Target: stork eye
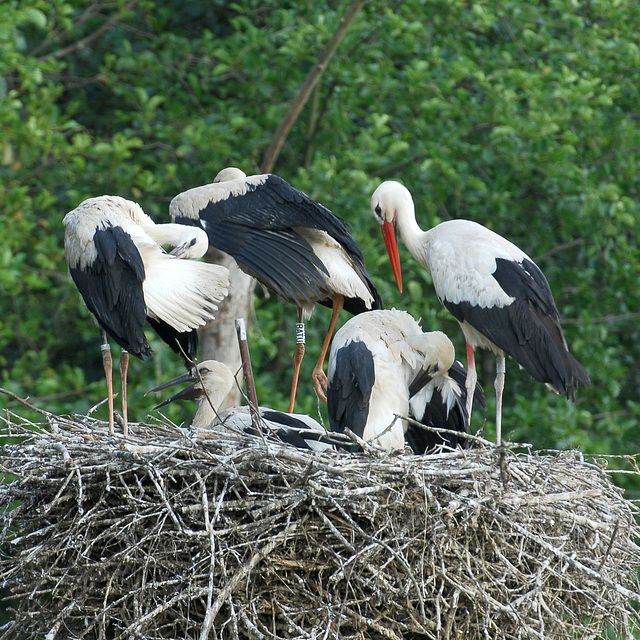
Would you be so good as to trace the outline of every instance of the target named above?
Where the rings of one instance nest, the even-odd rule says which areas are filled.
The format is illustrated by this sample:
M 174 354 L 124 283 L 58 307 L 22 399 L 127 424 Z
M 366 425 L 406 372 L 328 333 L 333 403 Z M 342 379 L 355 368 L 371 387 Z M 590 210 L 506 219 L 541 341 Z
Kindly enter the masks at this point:
M 381 204 L 377 204 L 375 208 L 375 212 L 377 216 L 381 217 L 382 213 L 382 211 L 380 205 Z

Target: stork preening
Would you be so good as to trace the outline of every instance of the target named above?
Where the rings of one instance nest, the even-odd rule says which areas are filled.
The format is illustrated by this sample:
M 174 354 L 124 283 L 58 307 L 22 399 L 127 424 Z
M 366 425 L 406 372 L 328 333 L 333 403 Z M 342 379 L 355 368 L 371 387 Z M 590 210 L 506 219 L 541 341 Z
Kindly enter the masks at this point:
M 589 385 L 588 372 L 570 353 L 560 323 L 559 314 L 546 278 L 530 257 L 509 241 L 479 224 L 466 220 L 446 221 L 425 232 L 417 225 L 413 200 L 407 188 L 395 181 L 386 181 L 377 188 L 371 199 L 372 212 L 380 225 L 398 287 L 402 291 L 401 268 L 395 232 L 396 227 L 409 252 L 431 275 L 438 298 L 460 323 L 467 345 L 467 400 L 469 417 L 471 413 L 470 390 L 474 388 L 477 380 L 474 349 L 478 347 L 492 350 L 497 356 L 495 388 L 496 392 L 496 444 L 501 443 L 501 418 L 505 371 L 505 353 L 514 358 L 532 377 L 557 393 L 574 400 L 578 384 Z
M 202 430 L 209 431 L 224 428 L 256 435 L 248 406 L 229 408 L 219 413 L 218 409 L 236 382 L 234 375 L 226 364 L 209 359 L 199 364 L 188 373 L 160 385 L 147 393 L 153 393 L 178 384 L 189 382 L 188 386 L 153 408 L 158 409 L 176 400 L 188 400 L 197 402 L 195 414 L 190 427 L 195 431 Z M 338 434 L 331 434 L 315 420 L 304 414 L 286 413 L 263 407 L 259 407 L 260 422 L 263 434 L 299 448 L 321 451 L 335 448 L 352 449 L 352 442 Z
M 339 313 L 343 308 L 354 314 L 381 307 L 381 299 L 366 270 L 364 258 L 343 220 L 276 175 L 270 174 L 247 176 L 238 168 L 226 168 L 216 176 L 214 183 L 191 189 L 175 197 L 169 206 L 173 222 L 198 224 L 207 232 L 210 245 L 232 256 L 241 269 L 286 300 L 295 304 L 298 310 L 297 343 L 294 355 L 294 366 L 289 411 L 293 411 L 300 365 L 304 354 L 304 320 L 309 318 L 316 303 L 333 308 L 332 318 L 313 372 L 314 387 L 321 398 L 325 400 L 326 377 L 323 365 Z
M 406 312 L 393 309 L 373 311 L 353 317 L 337 331 L 332 343 L 328 368 L 328 411 L 332 431 L 343 432 L 347 427 L 364 440 L 388 451 L 402 450 L 406 441 L 420 455 L 440 443 L 466 446 L 466 440 L 453 434 L 439 435 L 407 422 L 404 418 L 411 418 L 428 426 L 441 428 L 462 434 L 469 432 L 464 368 L 456 362 L 453 344 L 442 331 L 424 333 L 418 322 Z M 476 397 L 483 402 L 480 392 Z
M 214 319 L 218 303 L 227 295 L 228 271 L 225 267 L 180 258 L 200 258 L 208 248 L 207 234 L 195 227 L 176 224 L 155 224 L 137 203 L 115 196 L 102 196 L 88 199 L 65 215 L 65 253 L 70 275 L 100 328 L 109 407 L 109 431 L 113 432 L 113 408 L 112 361 L 107 334 L 122 348 L 120 363 L 122 383 L 123 418 L 125 435 L 127 431 L 127 374 L 129 353 L 141 358 L 152 353 L 144 332 L 146 320 L 173 350 L 193 360 L 197 346 L 197 328 Z M 170 254 L 164 252 L 163 245 L 176 247 Z

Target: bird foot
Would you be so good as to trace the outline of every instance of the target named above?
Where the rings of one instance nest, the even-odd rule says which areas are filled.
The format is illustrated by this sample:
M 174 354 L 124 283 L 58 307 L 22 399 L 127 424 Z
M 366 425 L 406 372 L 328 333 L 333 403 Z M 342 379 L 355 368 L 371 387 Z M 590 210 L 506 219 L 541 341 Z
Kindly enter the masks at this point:
M 314 369 L 313 374 L 313 379 L 314 387 L 318 396 L 323 402 L 327 402 L 326 392 L 327 386 L 327 377 L 322 369 Z

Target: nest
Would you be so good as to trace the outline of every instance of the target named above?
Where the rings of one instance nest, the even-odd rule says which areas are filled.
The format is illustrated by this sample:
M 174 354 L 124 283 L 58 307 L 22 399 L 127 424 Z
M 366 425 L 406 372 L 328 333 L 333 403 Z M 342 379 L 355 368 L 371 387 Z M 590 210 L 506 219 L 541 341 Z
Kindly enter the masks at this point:
M 471 450 L 426 456 L 304 451 L 259 437 L 227 432 L 193 434 L 167 423 L 131 425 L 130 437 L 109 436 L 103 423 L 48 416 L 47 424 L 33 425 L 12 415 L 5 420 L 11 433 L 24 441 L 3 446 L 0 467 L 8 482 L 0 487 L 1 543 L 0 573 L 12 607 L 10 620 L 2 629 L 2 637 L 192 639 L 459 639 L 596 638 L 607 632 L 630 638 L 636 626 L 637 572 L 640 561 L 636 507 L 622 495 L 602 467 L 586 461 L 576 452 L 539 455 L 486 445 Z

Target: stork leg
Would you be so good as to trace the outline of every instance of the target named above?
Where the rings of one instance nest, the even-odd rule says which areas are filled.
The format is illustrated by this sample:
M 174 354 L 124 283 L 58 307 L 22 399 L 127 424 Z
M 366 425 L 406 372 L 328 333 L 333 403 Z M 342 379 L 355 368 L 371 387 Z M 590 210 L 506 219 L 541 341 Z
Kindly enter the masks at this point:
M 501 353 L 497 355 L 496 366 L 496 376 L 494 385 L 496 393 L 496 445 L 500 447 L 501 441 L 501 422 L 502 404 L 506 370 L 505 354 L 501 352 Z
M 123 432 L 126 437 L 128 434 L 128 415 L 127 392 L 127 378 L 129 359 L 129 353 L 123 349 L 121 353 L 120 364 L 120 369 L 122 388 L 123 416 Z
M 293 413 L 296 395 L 300 368 L 305 352 L 305 344 L 306 340 L 305 331 L 305 326 L 303 320 L 303 311 L 300 307 L 298 311 L 298 322 L 296 325 L 296 347 L 293 358 L 293 375 L 289 407 L 288 412 Z
M 335 328 L 338 316 L 344 305 L 344 296 L 337 294 L 333 298 L 333 310 L 331 322 L 323 343 L 321 353 L 312 374 L 316 393 L 326 404 L 327 400 L 325 392 L 327 386 L 327 377 L 323 370 L 323 365 Z
M 105 331 L 101 329 L 100 332 L 102 342 L 101 346 L 103 366 L 107 384 L 108 404 L 109 426 L 109 433 L 111 436 L 114 432 L 114 419 L 113 415 L 114 407 L 113 386 L 112 375 L 112 359 L 109 342 Z
M 465 387 L 467 396 L 466 401 L 466 408 L 469 424 L 471 424 L 471 420 L 473 400 L 477 381 L 477 374 L 475 364 L 475 356 L 473 347 L 468 343 L 466 344 L 467 352 L 467 374 L 465 383 Z

